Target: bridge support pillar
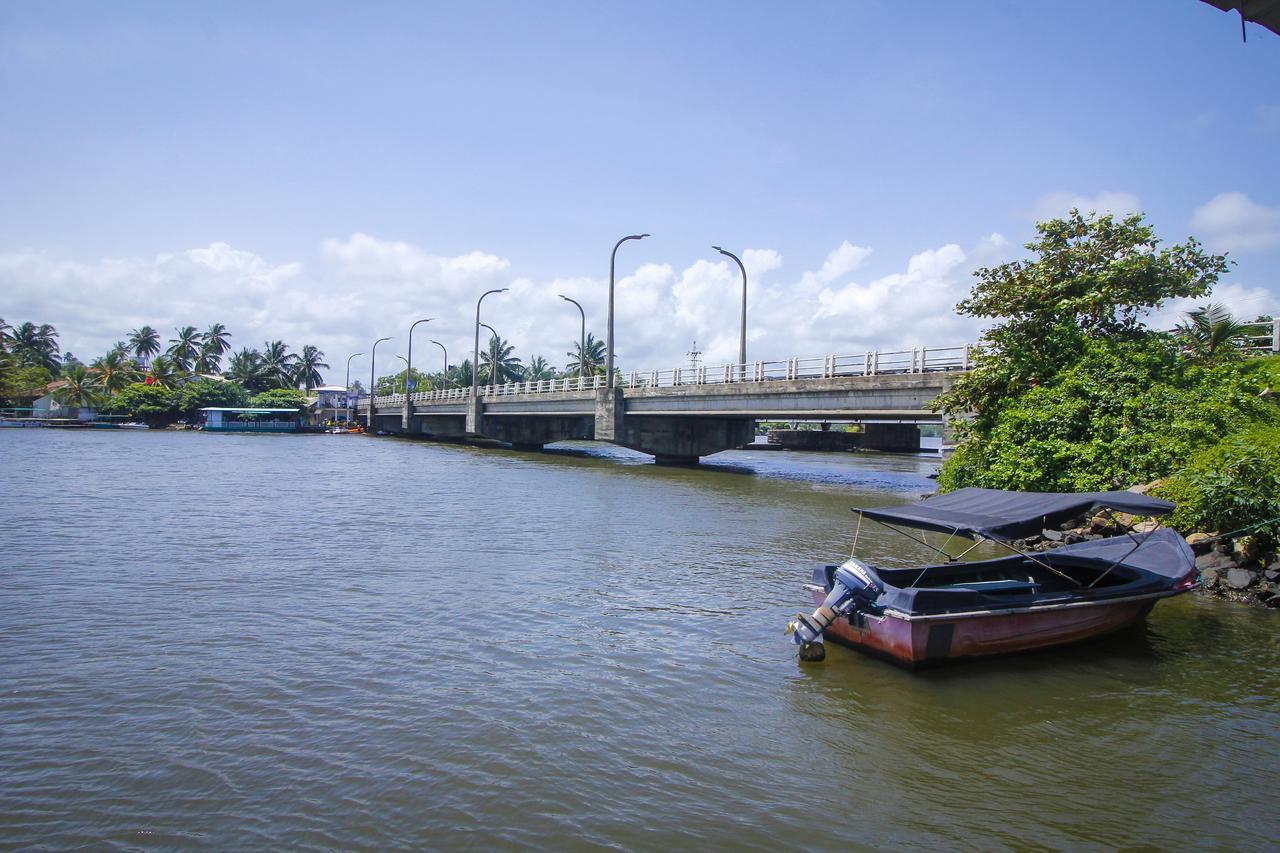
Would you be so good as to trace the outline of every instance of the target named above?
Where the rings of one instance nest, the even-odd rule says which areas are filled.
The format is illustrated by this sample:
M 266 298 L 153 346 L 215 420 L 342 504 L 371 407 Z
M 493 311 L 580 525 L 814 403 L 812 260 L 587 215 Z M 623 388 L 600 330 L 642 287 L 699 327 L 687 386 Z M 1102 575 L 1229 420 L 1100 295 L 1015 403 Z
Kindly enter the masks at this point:
M 483 413 L 483 402 L 477 397 L 472 396 L 467 399 L 465 427 L 466 434 L 471 435 L 481 435 L 483 431 L 484 420 Z
M 915 424 L 886 424 L 866 423 L 864 427 L 862 449 L 892 452 L 920 452 L 920 428 Z

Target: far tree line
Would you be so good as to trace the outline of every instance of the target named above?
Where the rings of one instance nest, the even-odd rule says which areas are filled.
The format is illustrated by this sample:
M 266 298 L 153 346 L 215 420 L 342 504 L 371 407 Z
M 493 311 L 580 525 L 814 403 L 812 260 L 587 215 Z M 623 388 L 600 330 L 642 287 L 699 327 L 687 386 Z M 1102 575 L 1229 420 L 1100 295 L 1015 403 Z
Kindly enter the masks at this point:
M 195 405 L 229 405 L 283 403 L 309 393 L 324 382 L 320 371 L 330 369 L 323 351 L 310 344 L 295 352 L 282 340 L 268 341 L 261 347 L 233 348 L 228 327 L 218 322 L 201 331 L 194 326 L 176 327 L 167 341 L 156 328 L 144 324 L 86 363 L 70 351 L 63 351 L 53 324 L 25 322 L 13 327 L 0 318 L 0 401 L 13 406 L 43 395 L 50 384 L 55 384 L 54 397 L 65 406 L 98 408 L 104 411 L 166 408 L 176 415 L 193 414 Z M 564 369 L 557 369 L 543 355 L 532 356 L 526 364 L 509 341 L 493 335 L 482 349 L 478 381 L 482 384 L 543 380 L 604 373 L 605 342 L 588 333 L 584 353 L 578 341 L 566 354 Z M 433 372 L 406 369 L 377 379 L 377 394 L 404 393 L 411 379 L 414 391 L 470 386 L 472 379 L 472 361 L 468 359 Z M 353 379 L 350 389 L 363 393 L 363 384 Z

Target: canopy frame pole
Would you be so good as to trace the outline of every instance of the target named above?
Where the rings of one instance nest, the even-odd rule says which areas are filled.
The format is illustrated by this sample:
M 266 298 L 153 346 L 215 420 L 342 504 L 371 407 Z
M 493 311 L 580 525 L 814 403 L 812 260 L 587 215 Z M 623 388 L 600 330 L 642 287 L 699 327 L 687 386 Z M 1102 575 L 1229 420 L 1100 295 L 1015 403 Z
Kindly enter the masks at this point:
M 851 551 L 851 558 L 856 554 L 859 540 L 863 517 L 862 513 L 859 511 L 857 525 L 855 531 L 855 536 Z
M 941 548 L 930 543 L 922 537 L 917 538 L 893 526 L 872 517 L 873 521 L 909 539 L 932 549 L 938 554 L 947 558 L 947 562 L 955 562 L 957 558 L 949 558 L 942 549 L 959 533 L 958 528 L 953 530 Z M 924 566 L 917 577 L 907 588 L 914 587 L 923 577 L 929 566 Z M 963 557 L 980 544 L 984 537 L 976 537 L 973 545 L 959 556 Z M 859 530 L 862 516 L 861 511 L 857 511 L 859 516 Z
M 1078 587 L 1085 587 L 1082 582 L 1057 569 L 1040 559 L 1016 548 L 1006 541 L 992 539 L 992 542 L 1003 546 L 1014 553 L 1032 562 L 1073 583 Z
M 1134 546 L 1120 558 L 1114 561 L 1111 565 L 1089 584 L 1087 588 L 1092 588 L 1110 573 L 1113 569 L 1126 560 L 1143 544 L 1145 543 L 1146 539 L 1139 540 L 1133 535 L 1131 530 L 1126 529 L 1126 534 L 1131 540 L 1135 542 Z M 1156 529 L 1160 528 L 1160 520 L 1155 518 Z M 1113 518 L 1113 521 L 1119 522 Z

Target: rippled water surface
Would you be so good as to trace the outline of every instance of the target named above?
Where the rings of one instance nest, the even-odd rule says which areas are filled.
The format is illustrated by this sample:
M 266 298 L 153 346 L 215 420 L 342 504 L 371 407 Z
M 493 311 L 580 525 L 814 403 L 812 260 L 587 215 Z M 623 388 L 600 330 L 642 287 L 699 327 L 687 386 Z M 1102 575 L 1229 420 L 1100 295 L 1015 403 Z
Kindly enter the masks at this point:
M 639 456 L 593 444 L 540 455 L 354 436 L 250 436 L 8 429 L 0 435 L 0 845 L 257 848 L 552 847 L 831 849 L 900 843 L 941 848 L 1187 846 L 1263 849 L 1278 837 L 1280 689 L 1277 615 L 1187 595 L 1159 605 L 1142 631 L 1088 646 L 913 675 L 835 646 L 823 665 L 799 665 L 782 628 L 809 600 L 801 588 L 810 566 L 848 552 L 854 504 L 902 502 L 932 489 L 925 458 L 730 452 L 700 470 L 660 469 Z M 863 549 L 914 559 L 910 542 L 863 529 Z

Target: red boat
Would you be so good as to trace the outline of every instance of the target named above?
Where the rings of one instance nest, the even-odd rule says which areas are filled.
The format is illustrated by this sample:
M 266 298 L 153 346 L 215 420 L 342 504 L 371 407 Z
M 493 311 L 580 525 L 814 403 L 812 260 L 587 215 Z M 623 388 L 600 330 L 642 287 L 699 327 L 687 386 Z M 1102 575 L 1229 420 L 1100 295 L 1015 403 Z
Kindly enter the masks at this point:
M 810 615 L 800 615 L 790 626 L 802 660 L 823 660 L 825 638 L 861 649 L 912 669 L 949 661 L 1040 649 L 1095 638 L 1133 625 L 1148 614 L 1158 600 L 1190 590 L 1198 580 L 1193 553 L 1179 534 L 1166 528 L 1081 542 L 1044 552 L 1026 553 L 1015 548 L 1013 541 L 1088 513 L 1117 511 L 1142 516 L 1160 516 L 1172 511 L 1172 503 L 1128 492 L 1058 494 L 965 489 L 905 506 L 854 510 L 862 517 L 888 526 L 930 530 L 1001 545 L 1011 552 L 1007 557 L 971 562 L 954 561 L 911 568 L 874 567 L 857 559 L 815 569 L 810 589 L 817 609 Z

